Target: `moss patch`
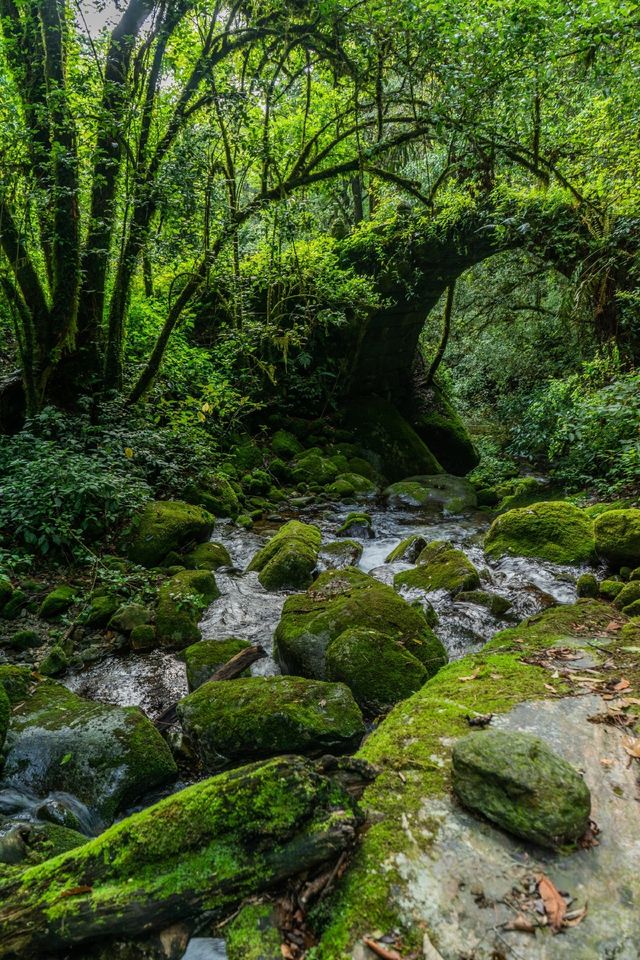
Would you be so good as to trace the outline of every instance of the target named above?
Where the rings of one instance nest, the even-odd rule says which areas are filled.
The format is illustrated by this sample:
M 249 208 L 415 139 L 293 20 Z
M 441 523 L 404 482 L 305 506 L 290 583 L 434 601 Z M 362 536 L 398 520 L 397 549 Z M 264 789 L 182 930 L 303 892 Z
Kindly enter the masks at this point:
M 322 539 L 320 531 L 316 526 L 293 520 L 284 525 L 253 558 L 248 567 L 247 571 L 258 571 L 260 583 L 268 590 L 297 589 L 309 586 L 318 561 L 318 554 Z
M 592 521 L 583 511 L 569 503 L 559 502 L 536 503 L 529 507 L 509 511 L 496 519 L 492 525 L 485 539 L 485 549 L 488 555 L 495 557 L 510 555 L 538 558 L 562 564 L 582 563 L 592 560 L 595 555 L 595 541 Z
M 203 640 L 190 646 L 182 652 L 182 656 L 187 666 L 187 678 L 190 691 L 195 690 L 208 680 L 212 674 L 237 654 L 251 645 L 246 640 L 235 638 L 220 640 Z
M 198 623 L 206 607 L 220 596 L 213 572 L 203 570 L 187 570 L 176 574 L 161 587 L 156 615 L 156 633 L 161 644 L 168 646 L 184 647 L 201 639 Z
M 180 550 L 190 544 L 208 540 L 215 524 L 215 517 L 203 508 L 180 501 L 154 501 L 146 504 L 134 520 L 123 542 L 123 549 L 129 559 L 138 564 L 150 567 L 160 564 L 171 551 Z
M 609 510 L 595 519 L 595 538 L 598 555 L 617 568 L 626 564 L 632 567 L 637 566 L 640 562 L 640 509 Z
M 444 648 L 429 626 L 423 611 L 407 603 L 391 588 L 358 570 L 352 568 L 339 571 L 330 571 L 320 575 L 306 593 L 289 597 L 285 603 L 282 617 L 275 634 L 275 651 L 286 672 L 321 679 L 325 679 L 325 652 L 330 642 L 348 629 L 361 627 L 374 630 L 401 641 L 413 654 L 415 646 L 421 648 L 420 660 L 427 668 L 429 674 L 433 674 L 446 660 Z
M 185 734 L 194 745 L 206 771 L 213 772 L 231 764 L 282 753 L 345 752 L 357 746 L 364 734 L 362 715 L 347 687 L 339 683 L 326 683 L 294 677 L 272 676 L 206 683 L 180 702 L 177 709 Z
M 402 586 L 413 587 L 429 592 L 444 589 L 453 595 L 463 591 L 470 591 L 479 588 L 480 584 L 479 574 L 475 567 L 463 552 L 454 548 L 446 541 L 434 541 L 425 547 L 418 557 L 417 566 L 413 569 L 396 574 L 394 581 L 395 587 Z

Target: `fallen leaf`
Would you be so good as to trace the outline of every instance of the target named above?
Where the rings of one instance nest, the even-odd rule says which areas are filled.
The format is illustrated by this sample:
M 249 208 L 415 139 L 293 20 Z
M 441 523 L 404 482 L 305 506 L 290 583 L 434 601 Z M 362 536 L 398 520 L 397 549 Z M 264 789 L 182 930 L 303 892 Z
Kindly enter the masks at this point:
M 600 762 L 601 765 L 606 766 L 611 766 L 614 762 L 614 760 L 607 758 L 601 758 L 599 762 Z
M 617 692 L 619 692 L 629 688 L 631 685 L 629 681 L 625 678 L 622 678 L 618 683 L 614 685 L 612 689 Z
M 91 893 L 93 889 L 91 886 L 79 886 L 66 890 L 60 893 L 60 898 L 64 898 L 77 896 L 89 893 Z
M 621 742 L 624 750 L 632 757 L 640 759 L 640 738 L 624 737 Z
M 610 623 L 605 627 L 605 632 L 609 632 L 616 631 L 623 626 L 623 621 L 613 621 L 608 622 Z
M 536 930 L 536 925 L 528 918 L 520 912 L 516 917 L 506 922 L 503 926 L 503 930 L 511 930 L 535 934 Z
M 554 933 L 559 931 L 562 927 L 567 908 L 566 903 L 564 898 L 549 878 L 544 874 L 539 874 L 535 877 L 538 883 L 538 890 L 543 902 L 545 913 L 548 919 L 550 925 Z
M 458 678 L 460 682 L 465 682 L 472 681 L 478 678 L 480 674 L 480 669 L 476 669 L 471 675 L 466 676 L 462 676 Z
M 544 685 L 545 689 L 546 689 L 554 693 L 557 693 L 556 688 L 549 684 L 545 683 Z
M 585 903 L 585 907 L 580 910 L 573 911 L 565 916 L 563 925 L 566 927 L 576 927 L 586 917 L 588 910 L 588 905 Z
M 383 960 L 404 960 L 396 950 L 387 947 L 368 937 L 363 937 L 363 943 L 379 957 Z

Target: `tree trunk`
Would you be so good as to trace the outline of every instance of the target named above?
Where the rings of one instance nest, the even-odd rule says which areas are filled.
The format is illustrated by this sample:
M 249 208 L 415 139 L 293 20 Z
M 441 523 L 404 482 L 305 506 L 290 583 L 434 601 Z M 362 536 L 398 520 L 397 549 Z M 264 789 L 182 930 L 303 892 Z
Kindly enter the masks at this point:
M 299 757 L 282 757 L 250 765 L 198 783 L 111 827 L 107 832 L 62 856 L 30 868 L 0 884 L 0 958 L 27 960 L 68 953 L 69 949 L 96 940 L 148 937 L 151 932 L 204 913 L 216 917 L 246 896 L 256 894 L 341 854 L 353 844 L 361 818 L 349 793 L 349 775 L 363 785 L 372 779 L 371 768 L 346 760 L 314 763 Z

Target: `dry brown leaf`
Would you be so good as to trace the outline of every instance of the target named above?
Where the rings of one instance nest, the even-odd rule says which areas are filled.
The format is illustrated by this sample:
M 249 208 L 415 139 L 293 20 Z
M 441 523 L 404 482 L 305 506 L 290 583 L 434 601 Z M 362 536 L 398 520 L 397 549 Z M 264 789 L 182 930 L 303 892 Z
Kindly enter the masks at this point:
M 395 949 L 389 948 L 368 937 L 363 937 L 363 943 L 379 957 L 383 960 L 404 960 Z
M 616 631 L 623 626 L 623 621 L 616 621 L 614 620 L 609 622 L 609 623 L 605 628 L 605 632 L 609 632 Z
M 293 951 L 289 945 L 285 943 L 282 943 L 280 948 L 282 956 L 285 960 L 295 960 L 295 955 Z
M 630 682 L 626 678 L 622 678 L 619 682 L 612 687 L 613 691 L 620 692 L 627 689 L 631 686 Z
M 536 925 L 527 917 L 520 912 L 516 917 L 506 922 L 503 926 L 503 930 L 510 930 L 535 934 L 536 930 Z
M 624 750 L 632 757 L 640 759 L 640 738 L 627 737 L 622 738 L 622 745 Z
M 601 758 L 600 761 L 599 761 L 601 765 L 605 766 L 609 766 L 613 765 L 614 761 L 614 760 L 607 758 Z
M 538 890 L 543 902 L 546 916 L 554 933 L 559 931 L 562 927 L 564 918 L 566 913 L 566 903 L 564 898 L 549 878 L 544 874 L 537 874 L 536 878 L 538 885 Z
M 554 687 L 550 684 L 545 683 L 544 685 L 545 689 L 546 689 L 554 693 L 558 692 L 557 691 L 555 687 Z
M 564 927 L 576 927 L 586 917 L 588 910 L 588 905 L 585 903 L 585 907 L 579 910 L 573 911 L 571 913 L 567 914 L 564 920 Z
M 61 898 L 73 897 L 90 893 L 92 892 L 93 888 L 90 886 L 83 885 L 68 889 L 60 893 L 59 896 Z
M 460 682 L 466 682 L 475 680 L 479 677 L 480 673 L 480 669 L 476 669 L 471 675 L 466 676 L 462 676 L 458 678 Z

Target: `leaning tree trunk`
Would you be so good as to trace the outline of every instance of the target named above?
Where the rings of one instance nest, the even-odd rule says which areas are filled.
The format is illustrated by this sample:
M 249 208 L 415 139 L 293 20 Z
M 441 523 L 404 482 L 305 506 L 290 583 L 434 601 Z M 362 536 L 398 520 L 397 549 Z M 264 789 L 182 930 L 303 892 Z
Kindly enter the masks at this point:
M 64 953 L 82 944 L 113 938 L 138 938 L 203 913 L 214 916 L 248 895 L 255 894 L 340 854 L 353 843 L 361 819 L 351 795 L 353 786 L 372 779 L 371 770 L 357 761 L 325 759 L 316 763 L 297 757 L 281 757 L 228 772 L 197 784 L 116 825 L 97 838 L 63 856 L 25 870 L 0 885 L 0 957 L 28 960 Z

